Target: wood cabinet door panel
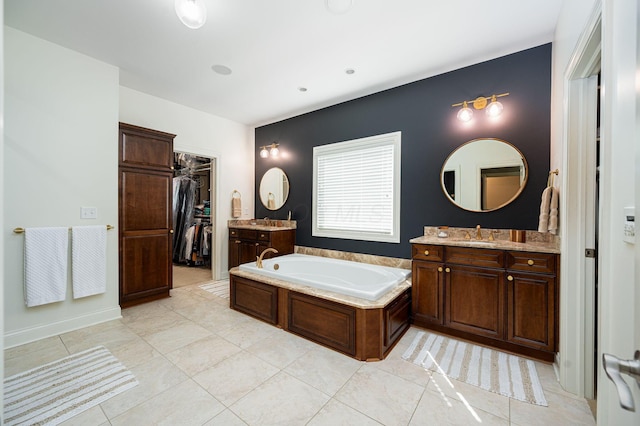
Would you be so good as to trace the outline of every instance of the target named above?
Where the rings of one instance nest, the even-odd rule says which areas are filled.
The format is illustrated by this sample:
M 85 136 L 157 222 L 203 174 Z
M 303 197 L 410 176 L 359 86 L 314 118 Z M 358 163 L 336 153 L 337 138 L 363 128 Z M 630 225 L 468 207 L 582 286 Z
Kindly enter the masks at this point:
M 288 309 L 288 329 L 292 332 L 308 338 L 337 350 L 354 356 L 356 351 L 355 332 L 356 322 L 355 324 L 356 312 L 355 308 L 338 304 L 303 294 L 293 292 L 289 292 Z
M 555 334 L 555 278 L 543 275 L 538 275 L 518 273 L 510 273 L 511 280 L 507 280 L 507 339 L 512 342 L 544 350 L 554 350 Z
M 463 331 L 470 332 L 480 335 L 502 339 L 504 327 L 504 272 L 477 268 L 446 265 L 451 272 L 445 272 L 446 293 L 447 297 L 445 304 L 445 325 Z
M 391 304 L 384 309 L 385 323 L 384 346 L 387 347 L 394 343 L 409 325 L 410 315 L 410 306 L 411 298 L 409 292 L 406 292 L 400 296 Z
M 147 233 L 141 235 L 123 236 L 121 240 L 121 249 L 122 253 L 121 262 L 120 293 L 121 302 L 129 301 L 133 299 L 146 297 L 152 295 L 169 291 L 171 280 L 171 240 L 168 236 L 168 231 L 159 234 Z
M 443 268 L 443 264 L 439 263 L 419 261 L 414 260 L 412 263 L 412 317 L 422 323 L 444 324 L 444 290 L 442 274 L 439 270 Z
M 154 173 L 149 171 L 128 169 L 122 168 L 120 175 L 121 195 L 120 199 L 121 209 L 120 227 L 123 232 L 142 230 L 161 229 L 168 229 L 172 226 L 171 221 L 171 209 L 172 175 L 165 173 Z
M 272 324 L 277 324 L 277 318 L 278 288 L 273 286 L 232 276 L 231 285 L 233 288 L 231 292 L 231 304 L 232 308 Z
M 437 261 L 443 261 L 444 257 L 444 247 L 442 246 L 422 244 L 412 244 L 412 259 L 420 260 Z
M 170 171 L 173 165 L 173 141 L 174 135 L 149 129 L 145 129 L 122 123 L 120 125 L 120 144 L 119 148 L 120 152 L 120 165 L 139 168 L 151 168 L 159 170 Z
M 513 270 L 517 270 L 532 273 L 541 273 L 554 274 L 556 270 L 556 255 L 554 254 L 511 251 L 507 253 L 507 269 Z

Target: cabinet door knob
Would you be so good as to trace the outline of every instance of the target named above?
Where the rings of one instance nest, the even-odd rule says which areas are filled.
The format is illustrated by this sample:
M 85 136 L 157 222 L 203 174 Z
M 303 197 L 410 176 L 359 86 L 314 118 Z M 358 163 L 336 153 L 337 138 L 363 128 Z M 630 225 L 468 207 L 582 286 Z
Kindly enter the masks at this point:
M 169 234 L 173 234 L 174 232 L 174 231 L 172 228 L 169 232 L 171 233 Z
M 508 281 L 512 281 L 514 280 L 513 276 L 509 275 L 508 274 L 507 279 Z
M 530 266 L 534 265 L 535 262 L 533 260 L 529 259 L 527 262 L 528 265 Z
M 443 272 L 443 268 L 442 267 L 438 267 L 438 272 Z
M 235 240 L 235 244 L 239 244 L 242 242 L 239 240 Z
M 445 270 L 445 272 L 449 273 L 451 271 L 450 268 L 447 267 Z
M 256 248 L 258 245 L 259 247 L 259 243 L 255 243 Z
M 429 254 L 429 250 L 425 250 L 424 253 L 425 256 L 428 256 Z

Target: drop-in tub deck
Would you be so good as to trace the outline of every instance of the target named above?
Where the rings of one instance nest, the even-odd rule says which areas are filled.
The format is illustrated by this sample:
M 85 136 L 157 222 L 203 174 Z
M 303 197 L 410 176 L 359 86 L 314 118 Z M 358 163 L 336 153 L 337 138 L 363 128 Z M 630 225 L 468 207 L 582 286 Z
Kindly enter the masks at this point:
M 383 359 L 409 327 L 411 299 L 410 271 L 321 257 L 295 254 L 264 260 L 262 269 L 257 269 L 255 261 L 230 270 L 231 308 L 267 322 L 288 331 L 363 361 L 374 361 Z M 327 278 L 324 283 L 316 282 L 321 275 Z M 351 276 L 351 282 L 345 282 Z

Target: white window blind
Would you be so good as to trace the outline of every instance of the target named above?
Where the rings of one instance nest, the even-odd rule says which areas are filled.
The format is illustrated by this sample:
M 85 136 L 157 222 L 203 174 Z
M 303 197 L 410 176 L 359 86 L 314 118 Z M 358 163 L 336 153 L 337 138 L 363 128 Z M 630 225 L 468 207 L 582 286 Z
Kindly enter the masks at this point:
M 400 147 L 401 132 L 395 132 L 356 140 L 321 146 L 314 148 L 314 201 L 313 236 L 343 238 L 374 241 L 399 242 L 399 217 Z

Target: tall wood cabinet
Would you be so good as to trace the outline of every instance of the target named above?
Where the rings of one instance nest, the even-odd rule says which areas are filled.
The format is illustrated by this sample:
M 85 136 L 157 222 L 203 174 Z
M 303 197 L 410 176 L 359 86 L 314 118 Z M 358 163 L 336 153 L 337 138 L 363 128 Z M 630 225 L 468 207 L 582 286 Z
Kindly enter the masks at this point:
M 175 135 L 122 123 L 120 123 L 119 132 L 119 296 L 121 308 L 168 296 L 172 285 L 172 200 L 173 140 Z
M 414 324 L 448 334 L 552 362 L 557 349 L 558 307 L 558 293 L 557 274 L 558 254 L 419 244 L 412 244 L 412 320 Z

